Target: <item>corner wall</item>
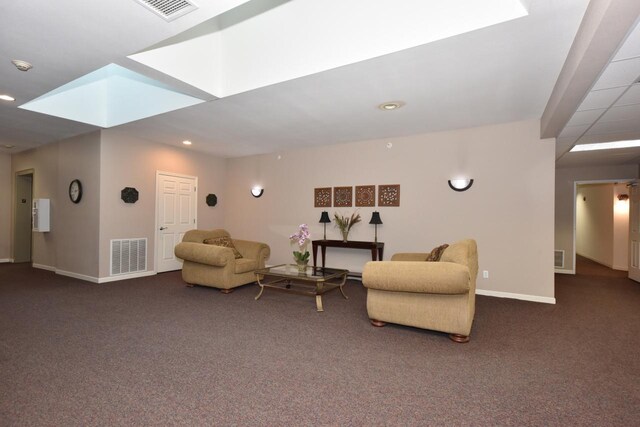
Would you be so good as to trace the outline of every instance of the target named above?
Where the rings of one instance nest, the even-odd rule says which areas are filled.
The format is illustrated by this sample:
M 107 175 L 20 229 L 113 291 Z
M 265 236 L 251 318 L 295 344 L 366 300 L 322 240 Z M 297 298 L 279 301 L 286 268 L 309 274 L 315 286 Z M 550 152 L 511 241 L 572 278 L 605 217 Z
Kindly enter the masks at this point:
M 288 236 L 295 232 L 300 223 L 309 223 L 313 239 L 322 239 L 322 226 L 318 222 L 322 210 L 350 214 L 358 208 L 314 208 L 314 188 L 324 187 L 391 184 L 401 184 L 400 207 L 370 207 L 357 209 L 364 220 L 353 228 L 349 239 L 373 241 L 374 227 L 368 224 L 372 211 L 378 210 L 384 224 L 378 227 L 379 241 L 385 242 L 385 260 L 395 252 L 429 251 L 437 245 L 470 237 L 478 241 L 480 270 L 477 287 L 488 294 L 554 302 L 553 263 L 553 230 L 555 147 L 553 140 L 539 140 L 539 121 L 527 121 L 486 127 L 311 148 L 276 154 L 233 159 L 228 160 L 229 201 L 225 206 L 227 228 L 235 237 L 263 241 L 272 246 L 269 264 L 290 263 L 292 258 Z M 326 265 L 361 272 L 370 255 L 367 251 L 328 248 Z M 468 192 L 454 192 L 448 187 L 447 180 L 464 174 L 476 180 Z M 264 185 L 265 194 L 257 200 L 248 191 L 255 184 Z M 331 223 L 327 228 L 327 239 L 337 239 L 340 235 Z M 489 279 L 482 279 L 482 270 L 489 270 Z

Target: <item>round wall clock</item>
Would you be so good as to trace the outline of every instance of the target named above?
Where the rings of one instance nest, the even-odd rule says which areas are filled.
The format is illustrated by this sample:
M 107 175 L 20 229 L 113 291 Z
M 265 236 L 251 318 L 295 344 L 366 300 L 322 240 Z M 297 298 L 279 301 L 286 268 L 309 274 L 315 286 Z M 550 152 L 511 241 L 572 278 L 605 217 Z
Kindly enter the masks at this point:
M 69 188 L 69 194 L 70 200 L 74 203 L 79 203 L 82 197 L 82 186 L 81 182 L 77 179 L 75 179 L 70 183 Z

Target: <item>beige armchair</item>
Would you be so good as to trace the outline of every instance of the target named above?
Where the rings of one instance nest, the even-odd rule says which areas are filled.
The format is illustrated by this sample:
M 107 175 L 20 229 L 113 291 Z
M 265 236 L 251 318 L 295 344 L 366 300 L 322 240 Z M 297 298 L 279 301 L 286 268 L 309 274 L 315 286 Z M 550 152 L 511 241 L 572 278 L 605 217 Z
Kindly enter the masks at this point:
M 209 231 L 201 230 L 191 230 L 185 233 L 182 242 L 177 245 L 174 250 L 176 256 L 184 261 L 182 271 L 182 278 L 189 285 L 200 285 L 218 288 L 224 293 L 230 293 L 236 287 L 256 281 L 254 270 L 265 267 L 265 262 L 270 254 L 270 248 L 267 244 L 246 240 L 232 239 L 227 231 L 219 229 Z M 219 244 L 225 244 L 235 247 L 239 256 L 237 257 L 233 248 L 204 243 L 214 241 Z
M 424 262 L 429 253 L 413 253 L 395 254 L 390 261 L 373 261 L 366 264 L 363 273 L 362 281 L 367 290 L 367 309 L 369 318 L 374 326 L 383 326 L 388 322 L 449 333 L 449 337 L 456 342 L 468 342 L 475 311 L 475 293 L 478 264 L 477 246 L 475 240 L 468 239 L 455 243 L 446 248 L 438 262 Z

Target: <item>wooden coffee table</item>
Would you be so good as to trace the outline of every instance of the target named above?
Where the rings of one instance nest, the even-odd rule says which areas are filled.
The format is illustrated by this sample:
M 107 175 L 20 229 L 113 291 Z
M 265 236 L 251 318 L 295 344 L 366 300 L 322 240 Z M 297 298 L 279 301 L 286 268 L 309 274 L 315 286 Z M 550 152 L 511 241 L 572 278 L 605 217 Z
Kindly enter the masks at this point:
M 315 296 L 317 311 L 322 312 L 323 311 L 322 295 L 334 289 L 339 288 L 344 298 L 348 299 L 344 292 L 343 287 L 346 281 L 349 271 L 347 270 L 307 266 L 305 272 L 299 272 L 296 265 L 284 264 L 260 269 L 255 271 L 258 285 L 260 286 L 260 292 L 255 298 L 257 301 L 262 295 L 265 288 L 269 288 L 302 295 Z

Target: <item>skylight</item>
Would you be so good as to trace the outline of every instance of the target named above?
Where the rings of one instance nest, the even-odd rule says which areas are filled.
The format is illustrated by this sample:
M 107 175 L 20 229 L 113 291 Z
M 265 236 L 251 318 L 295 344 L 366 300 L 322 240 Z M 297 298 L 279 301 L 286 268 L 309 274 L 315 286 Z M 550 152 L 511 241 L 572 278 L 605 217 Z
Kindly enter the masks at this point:
M 618 141 L 602 143 L 582 144 L 576 145 L 569 151 L 572 152 L 590 151 L 597 150 L 618 149 L 625 148 L 629 148 L 640 147 L 640 140 L 627 140 L 623 141 Z
M 162 83 L 115 64 L 111 64 L 79 78 L 20 106 L 20 108 L 107 128 L 204 102 L 203 100 L 180 93 Z

